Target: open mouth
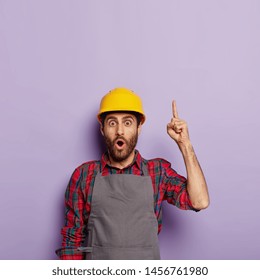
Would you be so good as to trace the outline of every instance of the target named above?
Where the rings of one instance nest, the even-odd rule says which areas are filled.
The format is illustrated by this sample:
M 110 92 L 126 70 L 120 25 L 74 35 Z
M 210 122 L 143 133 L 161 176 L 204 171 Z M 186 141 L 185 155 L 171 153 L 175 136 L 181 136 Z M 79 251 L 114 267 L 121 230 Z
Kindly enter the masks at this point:
M 124 142 L 122 140 L 118 140 L 120 141 L 117 141 L 117 145 L 121 147 L 122 145 L 123 147 Z
M 117 143 L 115 143 L 117 148 L 122 149 L 124 146 L 125 145 L 125 141 L 124 141 L 120 139 L 115 142 Z

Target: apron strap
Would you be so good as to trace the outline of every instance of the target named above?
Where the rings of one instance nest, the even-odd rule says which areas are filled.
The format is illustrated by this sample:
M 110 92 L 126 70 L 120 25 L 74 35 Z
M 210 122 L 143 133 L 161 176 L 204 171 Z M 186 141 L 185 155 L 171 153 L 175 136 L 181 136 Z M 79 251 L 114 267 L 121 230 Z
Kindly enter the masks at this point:
M 148 172 L 147 164 L 143 162 L 141 163 L 141 167 L 143 175 L 144 176 L 150 176 Z

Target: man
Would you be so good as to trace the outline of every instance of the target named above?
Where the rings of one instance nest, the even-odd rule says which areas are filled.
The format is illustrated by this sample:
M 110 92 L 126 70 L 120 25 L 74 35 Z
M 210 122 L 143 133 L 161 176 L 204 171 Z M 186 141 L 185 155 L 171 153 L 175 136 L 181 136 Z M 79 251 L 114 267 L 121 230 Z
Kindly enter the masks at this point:
M 83 164 L 75 169 L 67 188 L 65 198 L 66 210 L 65 225 L 61 230 L 63 237 L 62 248 L 56 251 L 60 259 L 160 259 L 157 234 L 161 231 L 162 210 L 161 212 L 162 201 L 165 200 L 181 209 L 187 209 L 197 211 L 209 206 L 209 197 L 206 182 L 190 141 L 186 122 L 179 119 L 175 101 L 172 105 L 173 116 L 167 126 L 167 131 L 169 135 L 177 144 L 183 156 L 187 172 L 187 180 L 172 169 L 170 163 L 163 159 L 144 160 L 135 148 L 142 126 L 145 121 L 145 115 L 143 111 L 141 99 L 133 92 L 124 88 L 116 88 L 104 96 L 101 102 L 98 117 L 100 124 L 100 130 L 107 146 L 107 151 L 99 161 L 91 161 Z M 86 239 L 86 245 L 82 245 Z

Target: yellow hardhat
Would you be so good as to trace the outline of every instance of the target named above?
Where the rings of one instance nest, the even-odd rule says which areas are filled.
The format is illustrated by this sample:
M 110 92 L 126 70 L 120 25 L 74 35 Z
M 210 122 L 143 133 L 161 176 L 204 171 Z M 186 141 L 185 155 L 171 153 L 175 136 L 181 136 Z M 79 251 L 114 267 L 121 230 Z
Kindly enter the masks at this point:
M 143 109 L 142 104 L 141 98 L 132 91 L 128 89 L 124 88 L 115 88 L 107 93 L 102 99 L 100 104 L 100 108 L 99 112 L 97 116 L 99 121 L 101 121 L 101 116 L 103 113 L 117 111 L 121 111 L 136 112 L 140 114 L 142 118 L 141 123 L 143 124 L 145 120 L 145 117 Z

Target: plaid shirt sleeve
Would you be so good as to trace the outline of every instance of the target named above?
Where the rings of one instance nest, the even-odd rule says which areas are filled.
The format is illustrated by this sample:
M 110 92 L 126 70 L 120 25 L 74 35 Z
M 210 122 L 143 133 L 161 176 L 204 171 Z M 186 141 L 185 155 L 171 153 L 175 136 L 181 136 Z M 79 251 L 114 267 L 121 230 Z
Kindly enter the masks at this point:
M 85 258 L 84 253 L 81 253 L 76 249 L 81 246 L 85 239 L 86 235 L 86 217 L 84 207 L 85 201 L 81 186 L 83 173 L 82 168 L 78 167 L 73 173 L 70 180 L 65 193 L 65 226 L 62 228 L 61 233 L 63 237 L 62 244 L 62 248 L 56 250 L 56 253 L 60 259 L 67 260 L 80 260 Z
M 164 171 L 163 182 L 165 187 L 164 200 L 167 200 L 168 203 L 172 204 L 181 209 L 186 210 L 193 210 L 198 211 L 192 206 L 187 189 L 187 179 L 184 177 L 178 174 L 175 170 L 171 168 L 171 164 L 167 161 L 166 160 L 162 160 L 161 165 L 162 163 L 162 168 Z

